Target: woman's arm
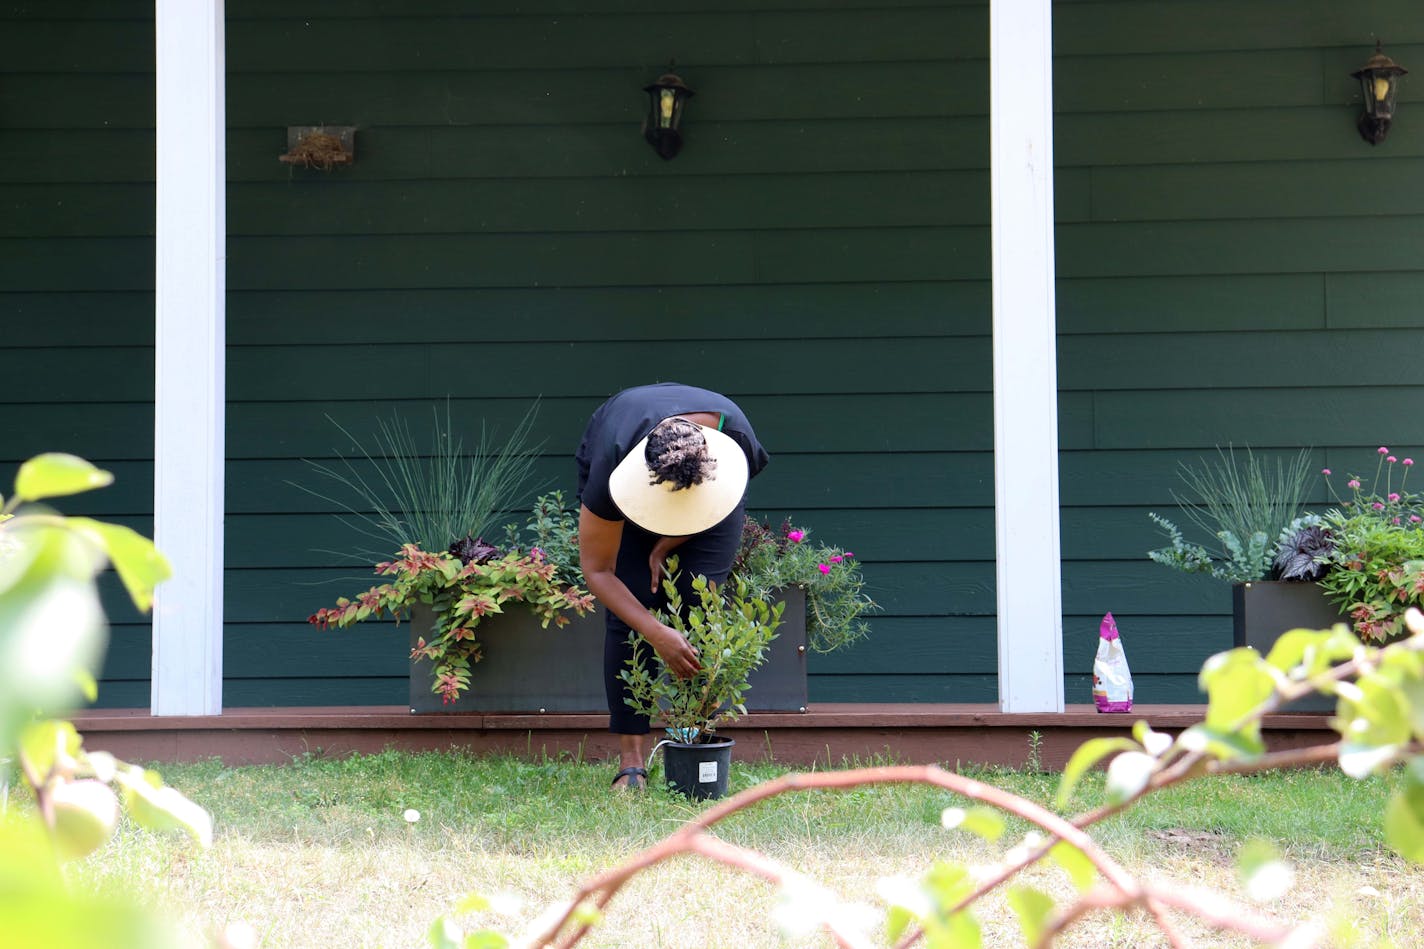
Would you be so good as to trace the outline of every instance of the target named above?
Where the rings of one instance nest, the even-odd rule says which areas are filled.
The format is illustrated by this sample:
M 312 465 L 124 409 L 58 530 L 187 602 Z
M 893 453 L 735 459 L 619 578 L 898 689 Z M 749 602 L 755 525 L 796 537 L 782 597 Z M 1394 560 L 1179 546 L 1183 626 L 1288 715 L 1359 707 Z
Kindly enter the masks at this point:
M 581 506 L 579 525 L 580 562 L 588 589 L 607 608 L 643 637 L 673 674 L 681 678 L 688 678 L 700 669 L 697 652 L 679 632 L 661 622 L 641 604 L 615 572 L 623 525 L 621 521 L 608 521 L 594 514 L 585 506 Z M 655 584 L 662 567 L 660 563 L 654 577 Z

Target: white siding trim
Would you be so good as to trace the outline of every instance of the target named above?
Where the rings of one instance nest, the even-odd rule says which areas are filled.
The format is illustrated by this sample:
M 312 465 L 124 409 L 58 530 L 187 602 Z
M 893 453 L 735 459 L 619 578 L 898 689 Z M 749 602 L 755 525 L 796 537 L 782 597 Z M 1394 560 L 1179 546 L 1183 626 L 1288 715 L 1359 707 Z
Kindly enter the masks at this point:
M 996 563 L 1000 708 L 1006 712 L 1060 712 L 1064 709 L 1059 531 L 1052 127 L 1051 0 L 990 0 L 992 238 Z
M 155 598 L 151 706 L 154 715 L 217 715 L 222 711 L 222 667 L 225 347 L 225 225 L 224 0 L 156 0 L 156 208 L 155 541 L 174 566 L 174 578 L 160 585 Z

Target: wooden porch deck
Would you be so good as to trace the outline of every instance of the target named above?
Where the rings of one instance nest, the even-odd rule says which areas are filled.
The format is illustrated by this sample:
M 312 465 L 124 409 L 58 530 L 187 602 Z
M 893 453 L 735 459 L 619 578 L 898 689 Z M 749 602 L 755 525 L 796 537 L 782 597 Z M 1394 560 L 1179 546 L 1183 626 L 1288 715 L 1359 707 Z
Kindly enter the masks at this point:
M 168 762 L 219 757 L 229 764 L 283 763 L 306 753 L 337 756 L 394 747 L 406 750 L 461 750 L 476 754 L 503 753 L 530 756 L 572 754 L 589 760 L 613 757 L 617 744 L 607 732 L 607 714 L 495 714 L 491 713 L 411 714 L 407 707 L 352 707 L 236 708 L 214 717 L 153 717 L 144 709 L 84 711 L 74 718 L 90 747 L 109 751 L 126 760 Z M 752 713 L 723 732 L 738 741 L 737 757 L 743 761 L 770 759 L 801 767 L 885 758 L 900 763 L 976 764 L 1021 767 L 1030 759 L 1030 733 L 1039 732 L 1038 758 L 1045 768 L 1060 769 L 1077 746 L 1092 737 L 1127 734 L 1135 721 L 1145 720 L 1158 731 L 1177 731 L 1202 719 L 1204 705 L 1141 705 L 1128 715 L 1101 715 L 1090 705 L 1072 705 L 1063 713 L 1003 713 L 990 704 L 817 704 L 803 713 Z M 1266 743 L 1275 750 L 1331 741 L 1326 714 L 1280 713 L 1264 719 Z

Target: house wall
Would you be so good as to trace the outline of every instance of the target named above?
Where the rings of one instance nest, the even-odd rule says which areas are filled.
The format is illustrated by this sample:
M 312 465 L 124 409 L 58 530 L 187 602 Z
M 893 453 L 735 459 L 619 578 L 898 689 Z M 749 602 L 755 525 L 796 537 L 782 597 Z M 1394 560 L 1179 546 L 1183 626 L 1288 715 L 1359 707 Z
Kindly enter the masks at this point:
M 880 612 L 866 644 L 812 661 L 812 701 L 993 701 L 995 656 L 988 258 L 987 11 L 983 2 L 931 4 L 721 3 L 672 14 L 642 0 L 484 4 L 476 17 L 465 3 L 228 2 L 229 313 L 226 705 L 403 702 L 403 632 L 382 625 L 318 634 L 303 617 L 365 582 L 328 550 L 352 547 L 332 509 L 292 486 L 344 444 L 331 420 L 363 434 L 395 408 L 420 424 L 446 397 L 467 441 L 486 423 L 507 432 L 536 397 L 546 485 L 572 490 L 571 453 L 588 412 L 619 387 L 669 377 L 726 391 L 746 408 L 775 459 L 751 493 L 758 514 L 791 519 L 858 553 Z M 1424 62 L 1424 16 L 1404 2 L 1130 2 L 1055 3 L 1056 137 L 1066 690 L 1070 701 L 1084 701 L 1099 616 L 1111 609 L 1123 630 L 1142 701 L 1192 701 L 1200 661 L 1231 640 L 1227 590 L 1153 565 L 1141 555 L 1158 541 L 1145 512 L 1170 509 L 1175 467 L 1229 442 L 1267 449 L 1315 446 L 1321 464 L 1366 465 L 1376 444 L 1424 445 L 1414 413 L 1424 321 L 1411 304 L 1419 284 L 1424 126 L 1406 78 L 1398 128 L 1376 149 L 1354 133 L 1355 70 L 1380 30 L 1400 63 Z M 152 527 L 152 4 L 74 2 L 0 6 L 0 311 L 4 316 L 0 401 L 5 466 L 46 447 L 77 451 L 114 468 L 120 482 L 76 508 Z M 698 94 L 688 108 L 684 154 L 664 163 L 640 140 L 641 90 L 671 59 Z M 146 706 L 149 640 L 144 622 L 111 596 L 117 626 L 100 702 Z M 281 165 L 286 125 L 356 124 L 357 164 L 327 173 Z

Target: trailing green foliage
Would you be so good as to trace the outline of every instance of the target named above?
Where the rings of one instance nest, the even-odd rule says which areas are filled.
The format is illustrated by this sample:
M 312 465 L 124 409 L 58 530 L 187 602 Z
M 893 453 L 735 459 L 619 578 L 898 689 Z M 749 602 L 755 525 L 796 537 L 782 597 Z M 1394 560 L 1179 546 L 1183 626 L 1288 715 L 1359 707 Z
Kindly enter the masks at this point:
M 520 602 L 547 627 L 551 622 L 560 627 L 569 624 L 568 611 L 581 615 L 594 608 L 591 596 L 561 576 L 556 565 L 544 559 L 538 551 L 526 553 L 516 549 L 502 555 L 493 548 L 485 548 L 486 556 L 465 562 L 448 552 L 433 553 L 407 543 L 394 560 L 376 565 L 376 573 L 394 578 L 357 595 L 356 599 L 339 598 L 334 608 L 321 608 L 307 620 L 319 629 L 344 628 L 364 620 L 389 615 L 397 619 L 409 618 L 411 607 L 420 602 L 434 610 L 436 625 L 431 639 L 419 638 L 410 658 L 426 658 L 433 663 L 432 692 L 441 695 L 443 703 L 454 703 L 469 686 L 470 665 L 480 659 L 480 646 L 474 630 L 485 616 L 503 612 L 506 603 Z
M 1372 490 L 1366 491 L 1364 479 L 1354 474 L 1347 479 L 1348 496 L 1320 518 L 1332 545 L 1322 558 L 1328 568 L 1317 581 L 1328 597 L 1350 616 L 1356 632 L 1362 639 L 1381 643 L 1402 635 L 1404 613 L 1410 606 L 1424 606 L 1424 498 L 1405 490 L 1412 459 L 1406 458 L 1401 462 L 1384 447 L 1378 450 L 1379 459 Z
M 1176 524 L 1154 513 L 1148 515 L 1171 541 L 1170 546 L 1147 553 L 1154 561 L 1185 572 L 1203 573 L 1231 583 L 1261 580 L 1270 576 L 1276 552 L 1273 540 L 1301 513 L 1310 472 L 1310 452 L 1304 449 L 1287 461 L 1278 458 L 1273 469 L 1246 448 L 1244 462 L 1239 462 L 1233 448 L 1218 451 L 1218 461 L 1195 468 L 1184 463 L 1179 466 L 1180 477 L 1195 499 L 1172 493 L 1191 522 L 1220 545 L 1214 550 L 1186 540 Z
M 744 698 L 750 673 L 765 661 L 768 647 L 781 620 L 784 603 L 771 604 L 751 595 L 744 581 L 732 580 L 718 589 L 701 576 L 693 578 L 692 587 L 698 599 L 686 608 L 675 584 L 677 559 L 669 558 L 669 577 L 663 581 L 669 611 L 658 618 L 685 636 L 699 654 L 700 670 L 685 680 L 668 673 L 656 655 L 650 656 L 638 633 L 629 632 L 634 655 L 620 676 L 628 686 L 628 705 L 649 718 L 660 718 L 678 741 L 689 742 L 712 733 L 720 722 L 734 719 L 745 712 Z
M 864 578 L 854 553 L 838 547 L 810 542 L 810 530 L 794 526 L 786 519 L 778 530 L 749 516 L 745 522 L 740 546 L 730 574 L 746 583 L 750 595 L 767 600 L 774 598 L 778 590 L 794 586 L 801 587 L 806 593 L 807 646 L 818 652 L 827 653 L 851 644 L 868 635 L 868 624 L 863 617 L 879 607 L 863 592 Z
M 370 446 L 341 425 L 332 423 L 349 439 L 354 455 L 341 457 L 338 465 L 308 462 L 316 474 L 342 488 L 334 497 L 294 481 L 294 486 L 347 512 L 338 517 L 359 535 L 376 541 L 379 546 L 342 553 L 349 558 L 369 563 L 382 559 L 392 550 L 411 543 L 426 551 L 443 550 L 464 539 L 491 535 L 502 511 L 509 510 L 524 492 L 535 460 L 535 447 L 528 444 L 538 406 L 535 402 L 502 445 L 495 446 L 490 433 L 482 427 L 479 442 L 467 451 L 461 439 L 454 435 L 448 401 L 443 415 L 435 408 L 428 449 L 420 447 L 406 419 L 394 412 L 390 420 L 378 419 Z

